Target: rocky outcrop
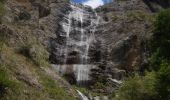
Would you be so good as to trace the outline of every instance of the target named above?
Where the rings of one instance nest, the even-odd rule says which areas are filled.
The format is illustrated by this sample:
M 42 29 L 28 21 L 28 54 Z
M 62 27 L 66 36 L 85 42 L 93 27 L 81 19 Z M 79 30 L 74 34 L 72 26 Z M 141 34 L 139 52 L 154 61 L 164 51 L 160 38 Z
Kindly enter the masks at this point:
M 147 52 L 146 46 L 144 42 L 146 42 L 148 37 L 147 35 L 150 31 L 152 24 L 152 18 L 151 20 L 152 14 L 148 8 L 145 4 L 145 3 L 140 0 L 132 0 L 130 1 L 116 1 L 114 2 L 99 8 L 97 8 L 100 18 L 101 16 L 99 27 L 98 25 L 97 32 L 95 33 L 97 41 L 100 41 L 101 46 L 100 47 L 101 51 L 106 51 L 105 53 L 100 55 L 109 55 L 105 58 L 113 64 L 113 68 L 116 67 L 122 68 L 127 71 L 139 70 L 142 63 L 146 60 Z
M 109 79 L 113 79 L 122 80 L 125 75 L 125 72 L 139 71 L 140 70 L 147 66 L 147 60 L 148 52 L 146 42 L 149 35 L 145 35 L 151 32 L 150 31 L 152 24 L 152 14 L 149 8 L 144 2 L 140 0 L 120 1 L 115 0 L 115 1 L 109 4 L 103 6 L 96 9 L 99 22 L 94 32 L 94 36 L 92 42 L 88 44 L 89 45 L 88 52 L 85 49 L 87 45 L 81 44 L 81 40 L 82 41 L 86 40 L 86 38 L 81 39 L 81 35 L 82 33 L 89 38 L 89 34 L 92 27 L 90 26 L 91 22 L 91 17 L 97 19 L 94 11 L 89 8 L 90 7 L 85 7 L 81 5 L 68 5 L 64 9 L 60 9 L 58 17 L 57 16 L 59 23 L 52 29 L 55 29 L 55 36 L 50 39 L 50 59 L 51 63 L 56 64 L 90 64 L 94 65 L 99 66 L 99 69 L 94 69 L 92 74 L 93 80 L 97 80 L 96 77 L 100 76 Z M 51 12 L 54 16 L 56 14 L 52 12 L 57 12 L 58 8 L 55 10 L 55 6 Z M 81 62 L 86 60 L 82 57 L 86 57 L 87 53 L 88 54 L 87 58 L 87 62 Z M 100 68 L 102 62 L 105 69 Z M 87 16 L 88 19 L 84 18 L 82 18 Z M 86 16 L 81 16 L 84 14 Z M 80 41 L 80 43 L 76 42 Z M 83 13 L 82 15 L 81 10 Z
M 101 93 L 110 93 L 114 91 L 120 84 L 122 79 L 123 80 L 127 73 L 130 73 L 134 71 L 144 71 L 146 67 L 147 68 L 149 52 L 147 45 L 148 38 L 150 38 L 153 19 L 152 14 L 149 8 L 143 1 L 139 0 L 121 1 L 115 0 L 115 2 L 105 5 L 96 9 L 100 18 L 99 22 L 100 22 L 96 30 L 95 35 L 95 40 L 96 40 L 90 47 L 89 53 L 91 56 L 92 63 L 97 63 L 98 67 L 98 69 L 92 69 L 92 73 L 93 83 L 95 87 L 96 82 L 105 83 L 108 85 L 104 84 L 105 87 L 98 90 L 96 90 L 93 86 L 92 89 Z
M 58 24 L 59 26 L 56 32 L 56 37 L 53 38 L 53 41 L 51 41 L 51 53 L 52 53 L 50 57 L 51 61 L 55 64 L 88 64 L 89 58 L 88 52 L 89 48 L 90 45 L 93 40 L 93 35 L 97 22 L 97 16 L 94 14 L 96 14 L 91 8 L 78 5 L 69 4 L 67 8 L 67 12 L 63 12 L 61 19 L 61 20 Z

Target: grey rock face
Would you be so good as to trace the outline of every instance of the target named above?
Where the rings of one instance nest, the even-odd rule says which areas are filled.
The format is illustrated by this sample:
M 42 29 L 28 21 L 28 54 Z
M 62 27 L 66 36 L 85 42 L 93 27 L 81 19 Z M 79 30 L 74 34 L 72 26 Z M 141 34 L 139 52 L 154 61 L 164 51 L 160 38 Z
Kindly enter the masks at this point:
M 96 26 L 98 21 L 98 17 L 95 12 L 88 7 L 80 6 L 79 8 L 79 5 L 69 5 L 67 12 L 64 12 L 61 18 L 61 20 L 59 24 L 59 26 L 56 32 L 56 38 L 55 38 L 51 41 L 52 45 L 52 53 L 51 58 L 52 62 L 56 63 L 57 64 L 82 64 L 86 63 L 86 64 L 90 61 L 89 54 L 89 48 L 94 40 L 94 34 Z
M 151 17 L 149 8 L 145 4 L 145 3 L 139 0 L 131 1 L 117 1 L 96 9 L 99 20 L 99 24 L 90 24 L 94 22 L 92 19 L 96 22 L 97 17 L 94 11 L 88 7 L 84 7 L 80 5 L 76 5 L 74 6 L 81 9 L 76 10 L 68 4 L 65 8 L 59 10 L 59 13 L 57 16 L 59 22 L 55 31 L 56 36 L 51 38 L 50 41 L 51 54 L 50 59 L 51 63 L 56 64 L 91 64 L 96 65 L 100 68 L 94 69 L 92 69 L 92 73 L 91 75 L 93 80 L 97 80 L 98 77 L 108 80 L 116 80 L 119 84 L 125 75 L 126 71 L 141 70 L 141 66 L 148 64 L 143 64 L 143 62 L 147 62 L 148 51 L 147 51 L 145 43 L 147 41 L 146 37 L 146 33 L 150 31 L 151 24 L 150 20 L 146 19 L 145 20 L 143 16 Z M 87 45 L 87 41 L 90 37 L 92 31 L 94 31 L 93 37 L 91 42 Z M 53 6 L 53 10 L 51 12 L 55 17 L 56 8 L 55 10 Z M 112 84 L 115 85 L 112 81 L 108 81 Z M 105 89 L 109 91 L 115 90 L 111 88 L 111 90 Z M 82 41 L 86 41 L 84 45 Z M 95 30 L 93 28 L 97 26 Z M 82 32 L 84 35 L 82 38 Z M 104 66 L 101 69 L 100 66 Z M 88 50 L 86 49 L 89 45 Z M 70 11 L 72 13 L 70 16 Z M 81 13 L 83 10 L 83 14 Z M 140 15 L 142 12 L 142 16 Z M 83 18 L 83 20 L 80 19 Z
M 105 61 L 113 63 L 113 64 L 112 68 L 117 67 L 122 68 L 127 71 L 139 70 L 142 63 L 145 59 L 145 56 L 147 56 L 146 52 L 147 52 L 146 48 L 146 44 L 142 44 L 147 41 L 146 37 L 146 33 L 149 33 L 151 25 L 152 22 L 142 17 L 140 18 L 142 19 L 132 18 L 133 14 L 135 16 L 141 16 L 135 11 L 141 11 L 139 12 L 147 15 L 149 13 L 148 18 L 149 16 L 151 17 L 152 16 L 148 8 L 143 1 L 138 0 L 122 1 L 115 0 L 115 2 L 109 4 L 102 7 L 96 9 L 98 12 L 98 14 L 101 18 L 99 22 L 100 22 L 95 33 L 96 40 L 101 42 L 96 43 L 96 44 L 100 44 L 100 48 L 96 49 L 100 51 L 106 51 L 101 53 L 100 55 L 107 55 L 106 57 L 102 57 L 100 58 L 104 58 Z M 147 29 L 146 25 L 147 26 L 149 27 Z

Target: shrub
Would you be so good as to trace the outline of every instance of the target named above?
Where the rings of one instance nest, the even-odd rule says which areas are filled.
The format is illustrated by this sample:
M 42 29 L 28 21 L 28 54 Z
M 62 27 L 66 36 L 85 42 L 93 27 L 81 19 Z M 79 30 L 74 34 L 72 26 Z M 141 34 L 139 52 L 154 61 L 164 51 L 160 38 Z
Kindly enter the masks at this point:
M 147 73 L 146 76 L 142 76 L 136 75 L 133 77 L 128 78 L 123 84 L 117 92 L 116 95 L 116 100 L 151 100 L 155 98 L 157 94 L 155 90 L 156 79 L 155 78 L 155 73 L 153 72 L 149 73 Z
M 163 10 L 163 11 L 159 13 L 157 17 L 154 26 L 155 24 L 155 34 L 153 35 L 153 39 L 151 41 L 152 54 L 151 65 L 158 68 L 155 69 L 159 70 L 159 65 L 160 67 L 162 60 L 160 59 L 163 59 L 170 60 L 170 52 L 169 54 L 170 46 L 170 9 L 166 9 L 168 10 Z
M 160 69 L 157 74 L 158 83 L 156 84 L 156 88 L 159 94 L 160 100 L 170 100 L 170 83 L 169 85 L 170 81 L 170 63 L 166 61 L 162 62 L 162 63 L 160 67 Z
M 158 92 L 159 96 L 158 95 L 158 100 L 169 100 L 170 98 L 170 84 L 169 86 L 170 80 L 170 51 L 169 53 L 170 49 L 170 9 L 166 9 L 166 10 L 161 11 L 158 15 L 155 22 L 155 28 L 154 32 L 155 32 L 151 41 L 152 54 L 151 57 L 151 65 L 153 68 L 153 69 L 157 71 L 156 78 L 158 80 L 156 84 L 156 91 Z

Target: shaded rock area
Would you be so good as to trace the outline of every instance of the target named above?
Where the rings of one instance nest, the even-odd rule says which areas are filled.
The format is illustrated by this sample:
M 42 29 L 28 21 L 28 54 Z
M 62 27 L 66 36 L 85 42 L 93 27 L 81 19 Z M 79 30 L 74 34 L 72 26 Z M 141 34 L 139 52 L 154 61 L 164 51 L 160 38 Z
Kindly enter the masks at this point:
M 162 9 L 170 7 L 170 0 L 143 0 L 150 9 L 152 12 L 157 12 L 161 10 Z

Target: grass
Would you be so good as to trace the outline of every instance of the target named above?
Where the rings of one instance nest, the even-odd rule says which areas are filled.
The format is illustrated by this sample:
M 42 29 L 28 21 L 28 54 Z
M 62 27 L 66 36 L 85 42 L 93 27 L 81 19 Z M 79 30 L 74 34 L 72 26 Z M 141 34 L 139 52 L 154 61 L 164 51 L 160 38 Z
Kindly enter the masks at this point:
M 154 19 L 153 15 L 142 11 L 136 10 L 132 10 L 134 11 L 128 11 L 127 13 L 127 17 L 130 22 L 133 21 L 146 21 L 153 22 L 154 20 Z
M 76 100 L 75 97 L 74 97 L 70 95 L 69 94 L 65 88 L 60 87 L 57 81 L 46 74 L 43 70 L 38 67 L 37 66 L 32 60 L 28 58 L 23 55 L 19 54 L 16 51 L 15 53 L 15 49 L 9 47 L 4 44 L 1 49 L 0 56 L 0 61 L 3 66 L 0 66 L 1 70 L 0 71 L 0 89 L 2 89 L 1 87 L 3 87 L 4 92 L 1 91 L 3 96 L 0 100 L 22 100 L 24 97 L 24 100 L 48 100 L 52 99 L 59 100 Z M 38 80 L 42 87 L 41 89 L 31 86 L 24 81 L 20 80 L 17 79 L 17 74 L 15 73 L 20 73 L 20 70 L 24 70 L 26 69 L 21 69 L 22 67 L 20 66 L 24 66 L 30 70 L 30 71 L 33 75 L 38 77 Z
M 43 46 L 39 43 L 34 42 L 32 43 L 26 44 L 20 47 L 18 51 L 18 53 L 19 53 L 23 55 L 33 61 L 35 65 L 42 67 L 47 66 L 49 66 L 48 60 L 49 54 Z
M 77 100 L 72 95 L 68 93 L 66 89 L 62 87 L 61 88 L 58 81 L 56 80 L 45 74 L 45 73 L 40 67 L 48 66 L 49 68 L 48 57 L 49 55 L 47 51 L 43 45 L 38 40 L 34 38 L 34 34 L 27 34 L 29 33 L 25 31 L 27 29 L 22 29 L 26 27 L 21 27 L 18 25 L 15 26 L 9 25 L 9 28 L 16 29 L 16 33 L 20 34 L 20 39 L 16 39 L 15 43 L 12 43 L 15 45 L 11 45 L 10 37 L 15 38 L 15 34 L 12 34 L 0 33 L 0 100 L 49 100 L 53 99 L 58 100 Z M 26 82 L 22 80 L 18 79 L 18 78 L 17 74 L 22 72 L 22 70 L 26 70 L 28 69 L 31 74 L 38 77 L 37 79 L 41 86 L 43 87 L 39 88 L 30 85 Z M 0 2 L 0 17 L 4 15 L 5 11 L 4 6 L 4 2 L 3 4 L 2 0 Z M 17 1 L 21 1 L 23 0 L 19 0 Z M 27 75 L 26 77 L 23 78 L 27 78 Z
M 41 82 L 45 88 L 45 89 L 49 94 L 50 98 L 57 100 L 76 100 L 74 97 L 69 95 L 64 88 L 60 87 L 58 83 L 57 84 L 56 80 L 52 79 L 50 76 L 46 75 L 42 72 L 39 73 L 41 74 L 39 74 L 41 78 Z
M 8 89 L 12 89 L 15 88 L 16 83 L 10 79 L 10 78 L 6 71 L 2 69 L 0 69 L 0 99 L 3 98 L 6 93 L 7 93 Z
M 0 20 L 1 18 L 5 13 L 5 11 L 4 4 L 5 0 L 1 0 L 0 3 Z

